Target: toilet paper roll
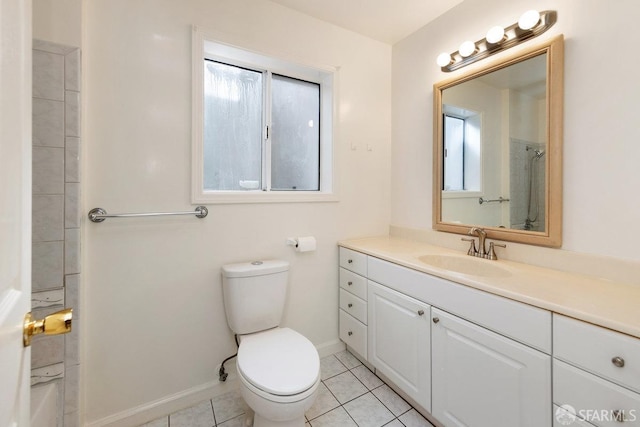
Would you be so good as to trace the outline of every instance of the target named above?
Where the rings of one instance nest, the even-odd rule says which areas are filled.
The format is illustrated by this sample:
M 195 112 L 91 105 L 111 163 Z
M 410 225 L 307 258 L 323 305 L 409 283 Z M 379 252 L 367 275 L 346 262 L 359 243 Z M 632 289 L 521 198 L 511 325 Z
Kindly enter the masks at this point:
M 308 237 L 298 237 L 297 240 L 296 251 L 299 252 L 304 252 L 315 251 L 316 249 L 316 241 L 315 237 L 311 236 L 306 236 Z

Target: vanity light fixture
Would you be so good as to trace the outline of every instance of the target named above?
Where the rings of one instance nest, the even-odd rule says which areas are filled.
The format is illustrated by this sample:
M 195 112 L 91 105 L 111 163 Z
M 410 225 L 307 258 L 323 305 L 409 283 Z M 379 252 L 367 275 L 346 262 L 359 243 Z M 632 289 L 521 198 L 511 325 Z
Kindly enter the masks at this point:
M 458 51 L 460 55 L 464 58 L 466 58 L 477 52 L 477 48 L 475 44 L 471 41 L 464 41 L 460 46 Z
M 494 45 L 502 42 L 506 40 L 504 28 L 500 26 L 495 26 L 488 30 L 485 38 L 488 43 Z
M 450 72 L 514 46 L 543 33 L 557 22 L 557 11 L 543 11 L 529 10 L 522 14 L 518 22 L 506 27 L 497 26 L 490 28 L 484 39 L 475 42 L 469 41 L 463 42 L 457 51 L 450 54 L 444 52 L 439 55 L 436 62 L 444 72 Z

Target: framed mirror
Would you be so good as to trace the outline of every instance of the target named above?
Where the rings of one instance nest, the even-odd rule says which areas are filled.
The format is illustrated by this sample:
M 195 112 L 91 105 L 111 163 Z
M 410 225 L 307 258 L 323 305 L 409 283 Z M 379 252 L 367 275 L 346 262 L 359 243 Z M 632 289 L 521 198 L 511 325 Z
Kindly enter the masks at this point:
M 482 67 L 434 85 L 434 102 L 433 229 L 466 235 L 473 226 L 485 228 L 488 238 L 554 247 L 562 246 L 562 154 L 563 118 L 563 36 L 560 35 L 542 44 L 519 50 L 515 54 L 490 61 Z

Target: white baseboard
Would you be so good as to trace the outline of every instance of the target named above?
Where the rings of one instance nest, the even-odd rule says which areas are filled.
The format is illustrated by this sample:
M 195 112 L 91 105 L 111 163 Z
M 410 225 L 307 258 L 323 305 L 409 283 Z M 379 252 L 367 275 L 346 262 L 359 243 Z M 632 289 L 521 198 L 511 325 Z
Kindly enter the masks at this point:
M 318 345 L 316 348 L 319 354 L 319 357 L 322 358 L 342 351 L 346 349 L 345 343 L 338 339 L 332 341 Z
M 224 366 L 229 375 L 225 382 L 215 381 L 203 384 L 196 387 L 173 394 L 162 398 L 92 422 L 85 424 L 86 427 L 135 427 L 169 414 L 187 408 L 235 389 L 238 387 L 236 371 L 235 365 L 235 361 L 230 361 Z
M 85 427 L 135 427 L 161 417 L 223 394 L 238 387 L 238 382 L 236 373 L 235 360 L 231 360 L 225 366 L 226 371 L 229 375 L 226 382 L 214 381 L 186 390 L 159 399 L 86 424 Z M 321 358 L 342 351 L 347 347 L 341 340 L 335 340 L 316 346 Z

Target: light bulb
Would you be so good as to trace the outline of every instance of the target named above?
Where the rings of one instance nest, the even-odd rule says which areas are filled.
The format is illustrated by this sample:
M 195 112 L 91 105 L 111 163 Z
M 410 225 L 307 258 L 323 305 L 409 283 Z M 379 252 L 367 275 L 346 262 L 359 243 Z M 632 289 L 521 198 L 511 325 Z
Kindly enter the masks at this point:
M 504 40 L 505 32 L 503 27 L 499 26 L 494 26 L 487 32 L 486 37 L 487 42 L 491 44 L 496 44 L 501 42 Z
M 451 64 L 452 63 L 452 59 L 450 54 L 444 52 L 439 55 L 438 56 L 436 61 L 439 66 L 441 67 L 445 67 Z
M 464 58 L 465 58 L 471 55 L 476 52 L 476 47 L 474 43 L 470 41 L 465 41 L 460 45 L 459 50 L 458 49 L 460 55 Z
M 518 22 L 519 28 L 523 30 L 530 30 L 536 26 L 540 20 L 540 13 L 535 10 L 529 10 L 522 14 Z

